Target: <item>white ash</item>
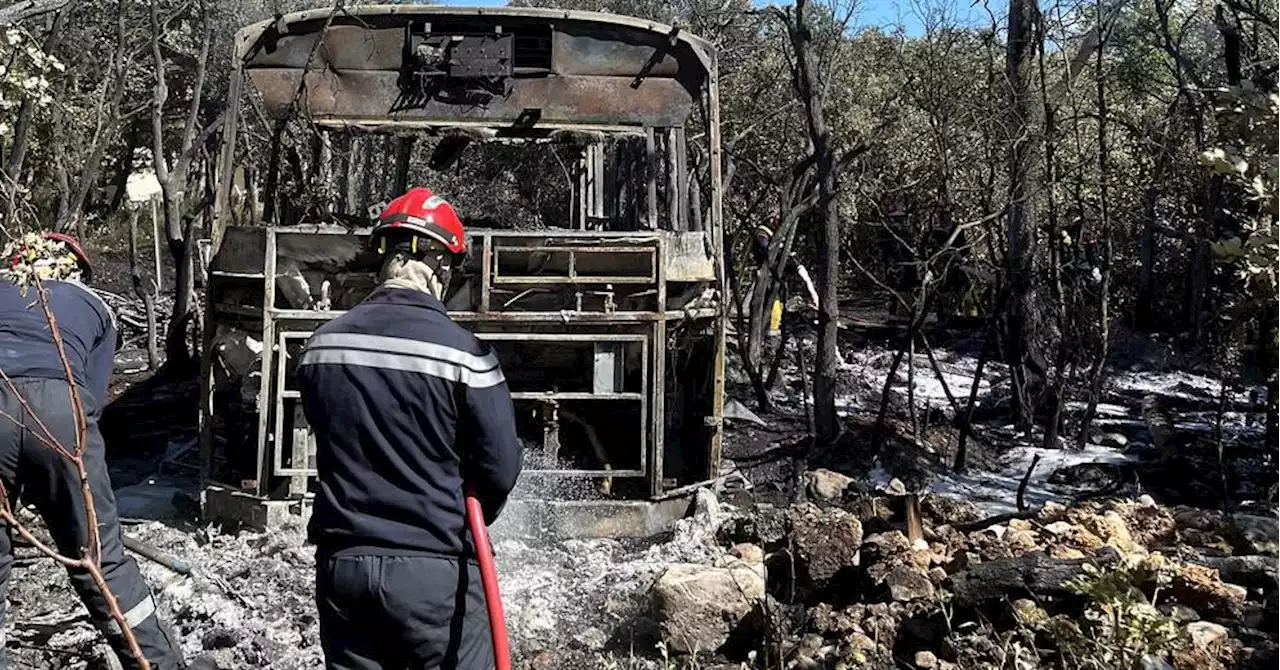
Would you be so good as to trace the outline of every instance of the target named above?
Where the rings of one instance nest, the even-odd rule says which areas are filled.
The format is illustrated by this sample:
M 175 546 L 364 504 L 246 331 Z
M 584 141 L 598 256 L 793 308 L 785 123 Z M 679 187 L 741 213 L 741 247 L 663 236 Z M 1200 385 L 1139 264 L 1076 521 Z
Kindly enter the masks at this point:
M 668 565 L 677 562 L 710 563 L 723 552 L 714 543 L 714 531 L 726 514 L 708 491 L 698 495 L 694 514 L 678 523 L 670 536 L 658 543 L 607 539 L 539 541 L 495 538 L 504 603 L 518 668 L 530 667 L 532 653 L 554 650 L 558 668 L 659 668 L 647 607 L 649 587 Z M 192 565 L 192 574 L 186 577 L 145 559 L 136 558 L 154 593 L 160 613 L 175 632 L 188 659 L 211 654 L 222 668 L 268 667 L 290 670 L 323 668 L 314 598 L 314 553 L 299 525 L 263 532 L 218 533 L 214 528 L 183 530 L 156 521 L 127 527 L 126 533 Z M 42 649 L 12 648 L 15 667 L 72 669 L 90 668 L 90 658 L 102 653 L 102 640 L 72 592 L 61 567 L 44 558 L 24 558 L 14 570 L 14 591 L 7 624 L 10 640 Z M 596 494 L 591 481 L 562 480 L 553 492 L 539 487 L 537 497 L 588 497 Z M 49 637 L 50 621 L 58 633 Z

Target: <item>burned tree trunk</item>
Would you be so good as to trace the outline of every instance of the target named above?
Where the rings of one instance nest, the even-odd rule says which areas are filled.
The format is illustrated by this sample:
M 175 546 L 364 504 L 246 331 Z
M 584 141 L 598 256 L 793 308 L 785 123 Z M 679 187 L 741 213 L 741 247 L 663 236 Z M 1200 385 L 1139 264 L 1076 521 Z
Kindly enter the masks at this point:
M 154 293 L 145 286 L 139 264 L 138 227 L 138 220 L 140 213 L 139 208 L 132 208 L 129 217 L 129 252 L 130 276 L 133 289 L 139 298 L 143 301 L 146 319 L 147 335 L 146 345 L 148 357 L 148 370 L 154 370 L 158 368 L 160 359 L 158 348 L 157 325 Z
M 817 211 L 821 213 L 819 245 L 823 252 L 821 264 L 817 350 L 814 379 L 814 424 L 818 444 L 830 444 L 838 436 L 840 429 L 835 407 L 836 379 L 839 361 L 837 344 L 838 321 L 840 231 L 836 195 L 836 162 L 831 137 L 824 114 L 824 96 L 813 52 L 813 36 L 808 19 L 808 3 L 804 0 L 797 0 L 790 18 L 784 17 L 794 56 L 792 70 L 793 86 L 804 107 L 809 138 L 812 147 L 817 185 Z
M 172 162 L 167 158 L 164 125 L 164 106 L 169 96 L 165 72 L 166 63 L 161 48 L 162 29 L 157 1 L 153 0 L 150 8 L 151 48 L 155 66 L 155 82 L 151 105 L 153 156 L 157 180 L 161 186 L 162 206 L 167 242 L 176 269 L 174 303 L 166 344 L 167 361 L 181 371 L 188 371 L 194 364 L 186 334 L 195 312 L 194 251 L 194 216 L 185 211 L 185 194 L 199 191 L 190 181 L 192 163 L 198 150 L 217 127 L 217 121 L 201 131 L 198 126 L 206 76 L 211 37 L 211 30 L 208 13 L 204 3 L 200 2 L 201 40 L 189 111 L 182 131 L 180 151 Z
M 1038 218 L 1043 166 L 1039 159 L 1042 141 L 1040 117 L 1044 109 L 1033 102 L 1035 83 L 1036 24 L 1039 13 L 1038 0 L 1011 0 L 1009 9 L 1006 78 L 1009 87 L 1007 168 L 1009 176 L 1009 189 L 1005 268 L 1009 299 L 1003 316 L 1007 359 L 1012 377 L 1013 400 L 1018 422 L 1025 428 L 1032 424 L 1045 392 L 1047 368 L 1041 337 L 1045 324 L 1037 283 Z

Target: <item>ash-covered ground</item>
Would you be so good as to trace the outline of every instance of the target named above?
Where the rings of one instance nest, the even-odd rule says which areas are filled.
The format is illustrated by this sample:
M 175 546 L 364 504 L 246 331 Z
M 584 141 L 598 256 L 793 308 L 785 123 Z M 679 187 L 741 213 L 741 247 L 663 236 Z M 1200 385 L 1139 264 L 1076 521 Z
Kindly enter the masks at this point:
M 892 382 L 886 445 L 869 461 L 864 455 L 894 353 L 878 341 L 845 342 L 844 391 L 839 403 L 850 433 L 840 449 L 814 453 L 804 442 L 804 384 L 792 365 L 784 366 L 775 414 L 752 418 L 750 394 L 740 383 L 734 387 L 724 467 L 742 474 L 750 490 L 730 498 L 739 508 L 702 495 L 672 533 L 645 541 L 528 539 L 519 533 L 500 533 L 495 538 L 508 621 L 518 668 L 665 668 L 651 595 L 654 582 L 675 563 L 711 566 L 724 559 L 727 549 L 715 536 L 723 520 L 765 502 L 787 507 L 803 499 L 807 472 L 819 467 L 852 475 L 867 489 L 902 487 L 972 502 L 983 515 L 1016 512 L 1016 492 L 1035 456 L 1041 457 L 1026 484 L 1023 503 L 1032 509 L 1100 494 L 1131 498 L 1150 493 L 1162 504 L 1201 503 L 1223 493 L 1236 507 L 1249 500 L 1263 516 L 1274 516 L 1275 450 L 1257 447 L 1263 427 L 1248 413 L 1211 411 L 1223 398 L 1218 380 L 1171 365 L 1128 366 L 1109 376 L 1097 423 L 1079 450 L 1071 433 L 1046 446 L 1040 435 L 1018 433 L 1000 420 L 983 420 L 973 429 L 969 470 L 959 475 L 948 468 L 956 448 L 955 405 L 966 401 L 978 358 L 971 342 L 961 339 L 934 349 L 939 376 L 924 353 L 898 371 Z M 146 559 L 137 559 L 189 658 L 209 654 L 221 668 L 323 668 L 313 599 L 314 556 L 301 527 L 227 533 L 197 524 L 190 464 L 191 426 L 165 426 L 162 415 L 193 400 L 190 381 L 120 388 L 123 411 L 108 422 L 113 474 L 128 534 L 192 565 L 191 575 L 181 575 Z M 104 647 L 57 565 L 19 546 L 5 628 L 14 668 L 108 668 Z M 1142 410 L 1142 400 L 1151 394 L 1163 399 L 1186 466 L 1211 475 L 1190 481 L 1151 466 L 1151 434 Z M 984 407 L 1002 394 L 1008 371 L 988 364 L 977 394 Z M 554 490 L 518 491 L 516 496 L 582 498 L 596 496 L 591 482 Z M 133 432 L 144 428 L 151 449 L 124 449 Z M 1253 401 L 1247 389 L 1233 389 L 1227 396 L 1237 408 Z M 909 428 L 912 414 L 925 431 L 916 439 Z M 151 421 L 133 420 L 139 410 Z

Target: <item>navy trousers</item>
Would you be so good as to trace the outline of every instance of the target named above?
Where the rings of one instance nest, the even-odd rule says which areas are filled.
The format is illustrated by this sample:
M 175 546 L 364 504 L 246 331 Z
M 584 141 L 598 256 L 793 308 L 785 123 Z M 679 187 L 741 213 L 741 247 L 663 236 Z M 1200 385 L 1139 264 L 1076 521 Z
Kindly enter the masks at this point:
M 421 554 L 406 555 L 372 550 L 351 549 L 334 553 L 321 548 L 317 552 L 317 601 L 322 645 L 328 670 L 490 670 L 495 665 L 487 613 L 478 565 L 463 559 Z
M 0 475 L 9 494 L 32 504 L 43 518 L 61 554 L 78 558 L 87 540 L 87 519 L 79 477 L 73 465 L 41 442 L 42 430 L 5 383 L 0 382 L 0 410 L 21 422 L 21 427 L 0 414 Z M 186 667 L 176 640 L 157 616 L 153 597 L 133 558 L 126 554 L 115 501 L 105 460 L 105 447 L 97 425 L 97 415 L 86 416 L 87 430 L 84 461 L 92 490 L 99 529 L 102 573 L 144 655 L 155 670 L 174 670 Z M 61 445 L 74 450 L 76 443 L 75 425 L 67 384 L 63 379 L 17 378 L 13 383 L 34 413 Z M 110 615 L 106 602 L 87 571 L 68 569 L 72 585 L 127 670 L 140 667 L 129 650 L 119 625 Z M 13 562 L 10 528 L 0 519 L 0 643 L 7 604 L 8 584 Z M 0 644 L 0 670 L 9 667 L 2 643 Z

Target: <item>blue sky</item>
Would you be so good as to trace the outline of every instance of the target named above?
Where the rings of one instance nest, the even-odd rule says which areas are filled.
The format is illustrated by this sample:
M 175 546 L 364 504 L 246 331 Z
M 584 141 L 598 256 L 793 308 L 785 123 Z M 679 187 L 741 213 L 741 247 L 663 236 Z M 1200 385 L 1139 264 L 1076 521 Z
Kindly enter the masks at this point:
M 986 23 L 988 19 L 982 0 L 861 0 L 855 23 L 864 26 L 885 26 L 902 25 L 910 35 L 922 32 L 924 7 L 942 8 L 957 21 L 969 23 Z M 498 6 L 507 4 L 506 0 L 437 0 L 440 4 L 459 6 Z M 1002 0 L 989 0 L 997 11 L 1002 11 L 1006 3 Z M 779 0 L 779 4 L 791 4 L 786 0 Z M 757 5 L 768 4 L 760 0 L 756 0 Z M 814 0 L 819 3 L 825 0 Z

